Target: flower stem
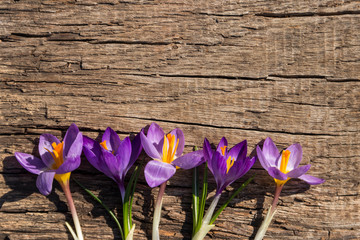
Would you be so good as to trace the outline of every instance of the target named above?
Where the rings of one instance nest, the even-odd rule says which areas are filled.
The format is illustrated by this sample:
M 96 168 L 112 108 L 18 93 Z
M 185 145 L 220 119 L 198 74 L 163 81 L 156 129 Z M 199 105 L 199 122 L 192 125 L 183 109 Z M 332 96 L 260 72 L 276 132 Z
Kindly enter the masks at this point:
M 202 240 L 206 235 L 215 225 L 211 224 L 209 225 L 211 219 L 215 209 L 217 205 L 220 198 L 221 194 L 217 194 L 219 195 L 216 195 L 208 209 L 204 217 L 200 228 L 196 233 L 192 240 Z
M 281 184 L 283 185 L 277 185 L 275 192 L 274 198 L 272 204 L 269 209 L 267 214 L 258 231 L 254 239 L 255 240 L 262 240 L 275 214 L 277 209 L 277 205 L 282 188 L 285 185 Z
M 70 190 L 69 182 L 63 183 L 62 181 L 60 184 L 63 190 L 67 200 L 72 216 L 75 227 L 78 240 L 82 240 L 84 239 L 83 237 L 81 228 L 78 216 L 76 210 L 73 200 Z
M 160 239 L 159 234 L 159 225 L 161 217 L 161 215 L 162 201 L 166 186 L 166 182 L 165 182 L 161 184 L 160 187 L 157 198 L 154 212 L 153 223 L 152 236 L 152 240 L 158 240 Z

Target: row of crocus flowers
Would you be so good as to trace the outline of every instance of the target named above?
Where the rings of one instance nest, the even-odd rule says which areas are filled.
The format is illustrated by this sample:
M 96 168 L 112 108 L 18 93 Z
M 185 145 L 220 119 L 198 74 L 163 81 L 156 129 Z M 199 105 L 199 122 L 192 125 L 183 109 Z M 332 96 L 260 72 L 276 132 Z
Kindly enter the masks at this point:
M 64 192 L 74 221 L 75 231 L 67 224 L 68 228 L 75 240 L 80 240 L 84 239 L 79 221 L 70 191 L 69 182 L 71 172 L 78 168 L 80 164 L 82 151 L 90 163 L 97 169 L 115 181 L 119 188 L 123 204 L 122 227 L 118 223 L 121 233 L 121 237 L 128 240 L 133 239 L 135 227 L 131 218 L 131 205 L 136 183 L 132 177 L 127 187 L 125 183 L 125 176 L 137 160 L 142 150 L 152 159 L 145 166 L 144 173 L 146 181 L 151 188 L 160 187 L 154 210 L 152 240 L 160 239 L 159 229 L 162 201 L 167 182 L 175 173 L 177 168 L 192 169 L 204 163 L 213 175 L 217 185 L 215 197 L 204 215 L 206 195 L 203 197 L 202 212 L 196 211 L 197 203 L 193 201 L 193 218 L 195 213 L 192 236 L 193 240 L 203 239 L 214 226 L 214 211 L 224 189 L 249 171 L 255 162 L 257 158 L 247 156 L 247 144 L 246 139 L 230 148 L 225 137 L 220 140 L 216 149 L 212 149 L 209 142 L 205 137 L 203 149 L 188 153 L 183 155 L 185 140 L 182 130 L 177 128 L 166 134 L 158 124 L 152 122 L 146 133 L 143 128 L 132 141 L 127 137 L 121 140 L 115 131 L 108 127 L 104 133 L 100 143 L 82 134 L 76 125 L 72 124 L 68 129 L 62 142 L 56 137 L 50 134 L 41 134 L 39 142 L 39 152 L 40 158 L 29 154 L 16 152 L 15 157 L 24 168 L 30 172 L 38 175 L 36 184 L 40 192 L 44 195 L 51 194 L 53 179 L 58 181 Z M 257 157 L 263 167 L 275 181 L 276 187 L 273 204 L 269 209 L 268 213 L 259 229 L 255 239 L 262 239 L 275 213 L 281 190 L 285 183 L 292 178 L 299 178 L 312 185 L 321 184 L 325 180 L 305 174 L 310 169 L 310 165 L 299 166 L 302 156 L 302 149 L 300 144 L 294 144 L 280 152 L 271 139 L 267 138 L 264 142 L 262 149 L 257 145 Z

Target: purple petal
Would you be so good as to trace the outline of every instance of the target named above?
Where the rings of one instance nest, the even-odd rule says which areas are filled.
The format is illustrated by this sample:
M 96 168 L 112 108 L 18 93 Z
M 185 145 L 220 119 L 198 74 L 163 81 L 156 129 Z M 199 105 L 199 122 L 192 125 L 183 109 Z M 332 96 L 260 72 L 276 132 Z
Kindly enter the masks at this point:
M 152 143 L 152 142 L 148 140 L 148 139 L 143 132 L 140 133 L 141 141 L 144 150 L 147 154 L 147 155 L 153 159 L 161 159 L 160 155 L 158 151 Z
M 16 152 L 15 151 L 15 156 L 19 163 L 28 171 L 34 174 L 36 174 L 38 175 L 46 169 L 47 169 L 47 167 L 42 160 L 32 155 L 24 153 Z
M 119 147 L 121 141 L 118 135 L 114 130 L 109 127 L 105 130 L 105 131 L 102 137 L 102 142 L 105 141 L 106 141 L 106 145 L 107 149 L 111 152 L 115 152 L 113 153 L 116 154 Z
M 222 155 L 222 154 L 216 151 L 213 155 L 212 159 L 209 161 L 208 162 L 209 168 L 212 173 L 217 184 L 218 188 L 222 185 L 225 180 L 226 170 L 227 170 L 226 161 Z
M 73 123 L 68 129 L 65 135 L 64 140 L 63 153 L 64 163 L 68 160 L 72 160 L 76 159 L 80 157 L 82 151 L 83 139 L 82 133 L 80 132 L 79 131 L 78 127 Z
M 290 151 L 290 155 L 287 167 L 287 170 L 291 171 L 293 169 L 297 168 L 300 163 L 302 159 L 302 148 L 300 144 L 294 144 L 290 146 L 285 150 L 289 150 Z
M 227 178 L 225 182 L 225 187 L 231 184 L 236 180 L 240 178 L 247 173 L 254 164 L 256 158 L 254 157 L 252 158 L 246 157 L 243 162 L 235 161 L 233 166 L 232 166 L 227 174 Z
M 184 148 L 185 144 L 185 140 L 184 135 L 181 129 L 177 128 L 170 132 L 170 134 L 175 135 L 175 145 L 178 140 L 180 140 L 179 141 L 176 153 L 175 152 L 175 157 L 180 157 L 182 155 Z
M 63 163 L 56 171 L 57 174 L 62 174 L 73 171 L 79 167 L 81 162 L 80 156 L 82 151 L 83 145 L 83 137 L 77 126 L 73 123 L 68 129 L 65 135 L 64 139 L 63 154 L 63 158 L 64 162 Z
M 126 137 L 121 143 L 119 147 L 118 153 L 116 156 L 118 163 L 118 169 L 123 172 L 126 170 L 128 165 L 129 165 L 131 154 L 132 149 L 131 148 L 131 142 L 129 137 Z
M 299 177 L 298 178 L 305 181 L 309 184 L 312 185 L 316 185 L 324 183 L 326 181 L 323 179 L 319 178 L 309 175 L 303 174 L 305 175 L 303 175 Z
M 280 154 L 279 151 L 274 143 L 270 137 L 267 137 L 264 142 L 262 151 L 264 158 L 265 161 L 271 166 L 276 166 L 276 161 L 279 157 Z
M 258 145 L 256 149 L 257 151 L 257 156 L 259 160 L 260 163 L 265 170 L 269 170 L 267 169 L 272 166 L 270 164 L 267 160 L 263 154 L 263 153 Z
M 302 166 L 292 170 L 293 171 L 288 172 L 287 175 L 288 177 L 293 178 L 297 178 L 303 175 L 310 169 L 311 165 L 312 164 L 307 164 L 309 165 Z
M 157 152 L 162 152 L 163 142 L 165 133 L 159 125 L 155 123 L 152 123 L 149 128 L 147 132 L 147 137 L 149 142 L 153 145 L 154 145 L 157 150 Z
M 38 147 L 41 158 L 44 163 L 48 168 L 52 168 L 52 166 L 55 162 L 52 156 L 46 149 L 47 149 L 51 152 L 53 152 L 53 148 L 51 144 L 55 142 L 57 144 L 61 143 L 60 142 L 56 137 L 50 134 L 42 134 L 40 137 L 39 141 L 39 145 Z
M 247 141 L 245 140 L 236 145 L 229 151 L 227 156 L 225 157 L 228 158 L 230 156 L 236 160 L 240 159 L 243 160 L 246 158 L 247 152 Z
M 223 137 L 220 141 L 217 147 L 216 151 L 220 153 L 222 156 L 222 150 L 225 145 L 227 148 L 228 144 L 227 141 L 225 137 Z M 227 152 L 227 149 L 225 149 L 225 156 Z
M 112 176 L 102 155 L 102 148 L 99 143 L 92 139 L 84 135 L 83 140 L 83 151 L 85 156 L 92 166 L 93 166 L 98 170 L 110 177 L 112 177 Z
M 132 148 L 131 154 L 130 161 L 128 165 L 128 168 L 132 168 L 131 167 L 135 162 L 138 158 L 143 148 L 141 142 L 140 134 L 139 132 L 131 142 L 131 150 Z M 143 130 L 140 131 L 143 132 Z
M 37 178 L 36 185 L 39 190 L 42 194 L 46 196 L 49 195 L 52 189 L 52 185 L 55 174 L 55 172 L 53 171 L 49 171 L 47 172 L 42 172 Z
M 108 151 L 102 148 L 102 155 L 105 162 L 109 171 L 110 172 L 106 175 L 111 178 L 115 181 L 117 182 L 121 182 L 123 180 L 122 176 L 122 172 L 120 168 L 119 169 L 119 165 L 121 162 L 121 157 L 118 158 Z
M 204 162 L 204 155 L 202 150 L 198 150 L 184 155 L 174 160 L 172 163 L 174 165 L 184 169 L 191 169 L 195 167 L 196 167 Z
M 287 180 L 287 178 L 288 178 L 286 174 L 282 173 L 280 170 L 275 167 L 271 167 L 267 170 L 269 174 L 269 175 L 276 179 L 281 180 Z
M 148 163 L 145 167 L 144 173 L 146 181 L 151 188 L 156 187 L 160 185 L 168 180 L 175 174 L 176 170 L 176 169 L 173 165 L 166 163 L 158 161 L 153 160 L 149 162 Z
M 212 150 L 211 146 L 207 138 L 205 138 L 204 141 L 203 148 L 205 161 L 209 161 L 212 157 L 214 150 Z

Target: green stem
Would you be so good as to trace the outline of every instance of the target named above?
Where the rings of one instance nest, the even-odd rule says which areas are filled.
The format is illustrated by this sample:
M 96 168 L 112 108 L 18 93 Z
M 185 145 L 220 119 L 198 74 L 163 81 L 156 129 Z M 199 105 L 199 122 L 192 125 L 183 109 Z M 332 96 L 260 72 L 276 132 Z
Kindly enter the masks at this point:
M 126 239 L 124 237 L 124 234 L 121 225 L 119 221 L 113 212 L 97 197 L 89 190 L 86 188 L 79 182 L 75 179 L 72 179 L 82 188 L 102 206 L 108 213 L 116 223 L 119 229 L 121 236 L 122 239 Z
M 216 212 L 212 218 L 210 222 L 210 224 L 213 224 L 222 211 L 224 210 L 234 197 L 238 195 L 240 192 L 241 191 L 254 179 L 255 175 L 254 175 L 241 185 L 232 195 L 226 202 L 226 203 L 221 206 Z
M 193 178 L 192 190 L 193 190 L 192 196 L 193 210 L 192 208 L 193 218 L 193 234 L 195 234 L 195 231 L 196 229 L 199 212 L 199 193 L 198 174 L 198 169 L 196 166 L 193 170 L 193 174 L 192 178 Z
M 195 235 L 192 239 L 193 240 L 202 240 L 206 235 L 214 226 L 215 225 L 210 224 L 210 221 L 212 217 L 214 211 L 217 205 L 220 198 L 221 194 L 217 194 L 219 195 L 216 195 L 206 213 L 204 217 L 200 228 L 199 231 L 197 231 Z
M 203 216 L 204 216 L 206 200 L 207 196 L 208 183 L 207 179 L 208 175 L 208 170 L 207 172 L 208 166 L 207 168 L 207 163 L 205 163 L 203 181 L 202 191 L 202 195 L 201 197 L 199 211 L 197 225 L 195 231 L 193 235 L 199 230 L 202 224 Z
M 161 217 L 161 212 L 163 196 L 165 191 L 166 186 L 166 182 L 165 182 L 160 185 L 160 186 L 154 212 L 153 222 L 152 233 L 152 240 L 160 240 L 159 233 L 159 225 Z

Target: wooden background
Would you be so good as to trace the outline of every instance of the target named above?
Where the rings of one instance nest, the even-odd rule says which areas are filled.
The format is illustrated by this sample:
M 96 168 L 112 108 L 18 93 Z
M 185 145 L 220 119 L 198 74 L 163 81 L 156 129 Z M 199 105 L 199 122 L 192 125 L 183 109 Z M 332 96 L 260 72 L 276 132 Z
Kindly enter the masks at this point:
M 72 220 L 58 183 L 54 183 L 54 191 L 47 197 L 41 195 L 35 185 L 36 176 L 21 168 L 13 156 L 15 151 L 37 154 L 37 145 L 40 133 L 51 133 L 61 138 L 70 124 L 75 122 L 83 133 L 91 137 L 98 137 L 110 125 L 122 138 L 155 121 L 168 131 L 176 127 L 183 129 L 186 140 L 186 153 L 195 145 L 202 146 L 204 136 L 215 144 L 225 135 L 231 146 L 246 138 L 249 142 L 248 151 L 252 152 L 258 142 L 270 135 L 281 149 L 297 141 L 303 145 L 303 164 L 312 163 L 309 174 L 327 179 L 323 185 L 310 187 L 304 182 L 293 180 L 287 183 L 282 193 L 278 212 L 266 235 L 266 239 L 360 239 L 360 200 L 359 196 L 360 142 L 360 2 L 347 0 L 330 0 L 306 1 L 302 0 L 274 1 L 247 0 L 241 1 L 175 0 L 2 0 L 0 4 L 0 196 L 0 239 L 72 239 L 64 225 L 65 220 Z M 250 174 L 257 173 L 256 179 L 231 204 L 218 219 L 208 239 L 249 239 L 253 238 L 272 200 L 274 182 L 257 162 L 249 174 L 232 185 L 237 188 Z M 179 170 L 169 183 L 164 200 L 160 233 L 163 239 L 189 239 L 191 228 L 191 171 Z M 107 214 L 72 181 L 71 187 L 86 239 L 119 239 L 118 230 Z M 84 158 L 81 167 L 71 175 L 82 182 L 115 210 L 119 207 L 120 197 L 116 184 L 88 164 Z M 158 189 L 149 189 L 142 176 L 138 185 L 134 209 L 135 239 L 149 239 L 151 235 L 152 205 Z M 223 195 L 222 204 L 233 188 L 229 187 Z M 210 189 L 213 195 L 215 186 L 211 183 Z

